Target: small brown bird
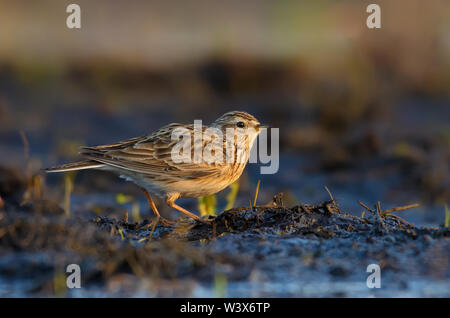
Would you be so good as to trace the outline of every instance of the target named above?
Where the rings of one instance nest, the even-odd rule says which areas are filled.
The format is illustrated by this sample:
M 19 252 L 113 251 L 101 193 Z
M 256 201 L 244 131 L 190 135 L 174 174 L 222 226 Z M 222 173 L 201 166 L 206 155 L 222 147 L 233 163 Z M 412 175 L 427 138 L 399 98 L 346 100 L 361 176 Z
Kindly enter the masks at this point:
M 168 205 L 200 222 L 207 222 L 175 203 L 178 198 L 187 197 L 195 198 L 212 194 L 221 191 L 240 177 L 249 158 L 250 150 L 260 131 L 268 126 L 261 125 L 257 119 L 248 113 L 240 111 L 232 111 L 223 115 L 209 126 L 197 125 L 185 125 L 174 123 L 165 126 L 149 135 L 135 138 L 113 144 L 90 147 L 82 147 L 81 156 L 86 160 L 45 169 L 48 172 L 61 172 L 88 169 L 98 169 L 111 171 L 126 179 L 137 184 L 145 194 L 150 205 L 155 214 L 165 226 L 174 223 L 161 217 L 149 192 L 164 199 Z M 199 153 L 204 156 L 201 161 L 196 157 Z M 180 135 L 184 136 L 180 143 Z M 205 156 L 207 148 L 209 156 Z

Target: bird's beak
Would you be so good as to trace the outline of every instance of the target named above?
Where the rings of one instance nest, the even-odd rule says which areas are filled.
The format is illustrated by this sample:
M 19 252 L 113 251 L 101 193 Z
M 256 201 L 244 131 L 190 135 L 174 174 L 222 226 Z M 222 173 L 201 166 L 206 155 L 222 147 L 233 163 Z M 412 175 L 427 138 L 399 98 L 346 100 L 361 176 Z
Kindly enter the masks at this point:
M 267 129 L 271 127 L 268 125 L 260 124 L 256 127 L 258 131 L 262 129 Z

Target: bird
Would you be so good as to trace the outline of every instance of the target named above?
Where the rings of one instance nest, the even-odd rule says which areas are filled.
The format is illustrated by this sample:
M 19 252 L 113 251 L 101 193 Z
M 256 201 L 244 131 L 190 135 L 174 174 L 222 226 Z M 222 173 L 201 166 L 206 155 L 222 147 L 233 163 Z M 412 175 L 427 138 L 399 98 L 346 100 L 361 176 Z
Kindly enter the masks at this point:
M 91 169 L 97 169 L 110 171 L 129 181 L 134 182 L 144 193 L 151 208 L 159 221 L 164 225 L 172 225 L 176 223 L 161 217 L 151 195 L 164 199 L 167 205 L 187 215 L 198 222 L 208 223 L 212 220 L 206 220 L 176 204 L 175 201 L 180 198 L 196 198 L 217 193 L 236 181 L 242 174 L 250 156 L 250 150 L 262 129 L 267 129 L 268 125 L 263 125 L 252 115 L 243 111 L 231 111 L 224 114 L 208 126 L 201 124 L 186 124 L 172 123 L 164 126 L 150 134 L 106 145 L 81 147 L 80 155 L 82 160 L 44 169 L 47 173 Z M 223 160 L 199 160 L 198 154 L 205 154 L 209 146 L 209 159 L 214 158 Z M 196 153 L 198 149 L 202 150 Z

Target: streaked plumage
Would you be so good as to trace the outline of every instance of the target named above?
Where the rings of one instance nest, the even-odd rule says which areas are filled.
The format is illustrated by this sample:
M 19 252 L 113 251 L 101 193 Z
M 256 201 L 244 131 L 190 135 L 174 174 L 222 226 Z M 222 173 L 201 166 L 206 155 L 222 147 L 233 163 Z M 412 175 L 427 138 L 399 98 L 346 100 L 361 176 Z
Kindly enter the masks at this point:
M 139 185 L 142 189 L 165 199 L 167 204 L 199 220 L 199 218 L 175 204 L 175 200 L 181 197 L 199 197 L 215 193 L 222 190 L 240 177 L 248 160 L 250 150 L 261 128 L 265 128 L 252 115 L 239 111 L 233 111 L 225 114 L 212 123 L 210 128 L 216 128 L 222 131 L 224 136 L 223 144 L 224 159 L 226 155 L 226 142 L 225 138 L 226 128 L 235 128 L 238 124 L 246 127 L 255 129 L 255 133 L 236 137 L 234 147 L 235 159 L 242 155 L 242 160 L 229 163 L 225 161 L 209 163 L 205 162 L 173 162 L 172 157 L 172 150 L 177 141 L 172 139 L 172 132 L 178 128 L 183 128 L 190 132 L 192 137 L 192 144 L 194 144 L 194 125 L 185 125 L 173 123 L 165 126 L 149 135 L 122 141 L 114 144 L 91 147 L 82 147 L 81 155 L 85 160 L 52 168 L 45 169 L 49 172 L 60 172 L 87 169 L 97 169 L 108 170 L 118 174 L 122 177 Z M 146 193 L 155 214 L 159 215 L 150 196 Z M 208 140 L 202 139 L 202 150 Z M 209 126 L 203 126 L 203 134 Z

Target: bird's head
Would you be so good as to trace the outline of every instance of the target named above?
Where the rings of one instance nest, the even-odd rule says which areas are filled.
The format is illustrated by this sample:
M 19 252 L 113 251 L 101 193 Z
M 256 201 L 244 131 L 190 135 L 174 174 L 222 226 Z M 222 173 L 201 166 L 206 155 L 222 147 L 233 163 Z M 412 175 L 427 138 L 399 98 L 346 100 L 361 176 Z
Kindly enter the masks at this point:
M 227 128 L 246 129 L 253 129 L 257 134 L 264 128 L 268 128 L 268 126 L 261 124 L 255 117 L 248 113 L 241 111 L 232 111 L 226 113 L 217 119 L 211 126 L 219 128 L 223 130 Z
M 262 125 L 255 117 L 250 114 L 246 112 L 240 111 L 232 111 L 226 113 L 217 119 L 211 126 L 217 128 L 221 130 L 225 133 L 227 129 L 233 129 L 241 135 L 247 135 L 251 146 L 262 129 L 268 128 L 268 125 Z

